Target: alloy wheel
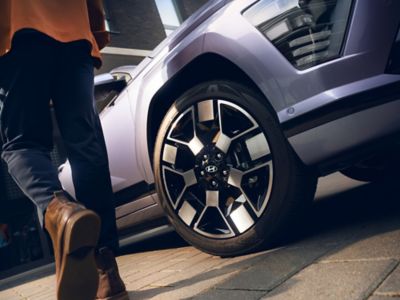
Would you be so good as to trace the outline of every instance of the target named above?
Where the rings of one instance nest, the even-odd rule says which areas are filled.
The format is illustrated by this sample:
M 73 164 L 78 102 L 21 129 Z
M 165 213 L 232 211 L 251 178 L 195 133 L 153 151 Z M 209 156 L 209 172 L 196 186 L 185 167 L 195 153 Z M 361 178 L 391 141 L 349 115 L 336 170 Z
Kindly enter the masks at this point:
M 181 112 L 171 124 L 164 139 L 161 157 L 162 184 L 170 205 L 179 219 L 194 231 L 203 236 L 220 239 L 235 237 L 242 234 L 255 225 L 265 210 L 271 194 L 273 179 L 273 161 L 267 137 L 258 122 L 243 108 L 236 104 L 226 100 L 213 99 L 200 101 Z

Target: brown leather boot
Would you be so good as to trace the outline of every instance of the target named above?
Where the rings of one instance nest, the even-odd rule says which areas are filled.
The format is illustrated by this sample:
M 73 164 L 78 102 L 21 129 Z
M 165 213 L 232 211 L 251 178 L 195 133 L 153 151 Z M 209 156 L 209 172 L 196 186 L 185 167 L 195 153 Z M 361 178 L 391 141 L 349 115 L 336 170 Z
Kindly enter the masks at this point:
M 99 278 L 99 286 L 96 299 L 101 300 L 129 300 L 129 298 L 125 285 L 120 276 L 116 260 L 114 255 L 112 251 L 105 247 L 100 249 L 96 255 L 96 261 L 98 270 Z
M 97 244 L 100 228 L 100 218 L 93 211 L 86 209 L 83 205 L 69 201 L 62 191 L 56 193 L 54 198 L 47 208 L 45 215 L 45 227 L 50 235 L 53 244 L 56 268 L 57 296 L 57 300 L 94 300 L 98 286 L 98 278 L 94 254 L 94 249 Z

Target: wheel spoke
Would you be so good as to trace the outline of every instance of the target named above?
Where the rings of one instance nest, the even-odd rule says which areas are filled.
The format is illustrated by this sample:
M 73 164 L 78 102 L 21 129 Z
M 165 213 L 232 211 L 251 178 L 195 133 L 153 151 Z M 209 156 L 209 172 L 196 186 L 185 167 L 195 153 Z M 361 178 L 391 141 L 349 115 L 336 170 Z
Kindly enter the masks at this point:
M 232 139 L 227 136 L 224 134 L 223 134 L 221 130 L 220 130 L 217 136 L 216 147 L 220 149 L 220 150 L 226 154 L 227 153 L 231 143 Z
M 256 166 L 245 171 L 242 175 L 248 174 L 257 170 L 264 167 L 269 166 L 270 166 L 270 167 L 272 171 L 272 161 L 268 161 L 268 162 L 263 163 Z
M 239 133 L 233 137 L 232 138 L 231 140 L 234 141 L 252 132 L 253 131 L 257 130 L 259 127 L 256 125 L 252 127 L 247 130 L 243 131 L 244 132 Z
M 237 203 L 243 204 L 247 201 L 245 196 L 246 195 L 242 194 L 232 202 L 229 205 L 227 209 L 226 216 L 229 216 L 231 214 L 234 204 Z
M 193 107 L 191 107 L 188 109 L 178 117 L 172 125 L 168 135 L 167 136 L 167 140 L 187 145 L 190 140 L 195 136 L 195 128 L 194 111 Z
M 166 186 L 168 186 L 167 182 L 166 181 L 167 176 L 166 175 L 165 170 L 169 170 L 168 171 L 181 176 L 184 180 L 184 184 L 182 190 L 181 190 L 176 198 L 176 201 L 173 201 L 173 198 L 168 188 L 167 187 L 167 192 L 169 196 L 170 200 L 171 198 L 174 209 L 176 209 L 179 205 L 183 196 L 188 188 L 193 185 L 197 184 L 197 178 L 196 178 L 194 170 L 192 169 L 185 172 L 181 172 L 166 166 L 163 167 L 164 173 L 164 181 Z
M 209 207 L 219 207 L 219 191 L 206 191 L 206 205 Z
M 206 235 L 213 236 L 201 229 L 201 224 L 218 223 L 218 221 L 222 221 L 222 222 L 227 229 L 216 227 L 215 230 L 220 232 L 228 237 L 234 235 L 234 232 L 231 227 L 228 221 L 222 212 L 219 206 L 219 191 L 207 190 L 206 193 L 206 206 L 204 207 L 195 223 L 194 229 L 201 232 Z M 216 218 L 210 219 L 204 219 L 210 210 L 218 211 L 217 212 L 219 220 L 214 219 Z
M 256 171 L 264 167 L 269 166 L 270 171 L 271 175 L 269 177 L 269 181 L 267 187 L 267 194 L 265 199 L 269 199 L 270 194 L 272 185 L 272 161 L 268 161 L 270 162 L 263 163 L 243 172 L 234 168 L 231 169 L 230 174 L 228 181 L 228 185 L 229 184 L 239 189 L 244 197 L 240 197 L 234 201 L 238 201 L 239 198 L 242 204 L 244 200 L 249 204 L 253 211 L 257 216 L 260 216 L 262 212 L 264 207 L 266 206 L 267 200 L 262 205 L 261 209 L 257 209 L 254 205 L 245 191 L 242 186 L 242 182 L 243 176 Z
M 192 222 L 195 217 L 196 213 L 196 210 L 191 206 L 189 202 L 185 201 L 184 202 L 180 209 L 179 210 L 178 214 L 184 222 L 185 223 L 189 226 L 191 226 Z
M 204 146 L 202 142 L 199 140 L 197 136 L 196 136 L 187 144 L 190 149 L 194 155 L 198 155 L 196 154 L 200 153 Z
M 245 205 L 241 205 L 230 214 L 230 217 L 239 232 L 242 233 L 244 232 L 252 226 L 255 222 L 245 207 Z
M 227 220 L 222 212 L 219 207 L 217 208 L 220 215 L 225 224 L 229 229 L 229 230 L 231 233 L 231 235 L 234 235 L 234 232 L 229 223 L 228 220 Z M 226 231 L 225 233 L 227 233 Z
M 258 159 L 271 153 L 270 150 L 267 140 L 264 134 L 262 132 L 246 140 L 245 143 L 251 158 L 253 161 Z
M 210 121 L 214 120 L 215 116 L 214 115 L 214 101 L 212 100 L 206 100 L 206 101 L 199 102 L 197 106 L 198 110 L 198 118 L 199 122 L 203 122 Z
M 212 223 L 218 221 L 214 219 L 210 220 L 203 220 L 207 214 L 208 211 L 212 209 L 216 210 L 218 212 L 218 216 L 223 223 L 225 225 L 226 229 L 218 227 L 215 227 L 214 231 L 217 231 L 221 233 L 226 237 L 231 237 L 235 235 L 233 230 L 228 221 L 225 217 L 221 211 L 219 207 L 207 206 L 206 205 L 202 211 L 199 217 L 196 221 L 194 226 L 194 230 L 199 232 L 206 236 L 212 237 L 213 235 L 202 229 L 201 226 L 202 222 L 207 224 L 211 222 Z
M 189 147 L 189 148 L 195 156 L 203 149 L 204 145 L 197 136 L 196 132 L 195 115 L 193 106 L 187 110 L 173 123 L 172 128 L 170 132 L 167 137 L 167 140 L 180 144 L 184 145 Z M 179 131 L 188 131 L 188 124 L 179 124 L 184 122 L 188 123 L 188 120 L 184 118 L 190 113 L 191 131 L 190 136 L 191 140 L 184 140 L 183 138 L 187 139 L 185 135 Z M 181 138 L 172 137 L 172 133 L 175 133 L 175 136 L 181 136 Z
M 230 175 L 227 183 L 239 189 L 242 194 L 243 195 L 234 201 L 237 201 L 243 203 L 245 200 L 250 205 L 254 212 L 255 213 L 257 213 L 257 211 L 247 196 L 245 192 L 242 187 L 242 181 L 243 175 L 247 173 L 238 170 L 234 168 L 232 168 L 230 172 Z
M 250 125 L 245 129 L 238 129 L 238 131 L 233 132 L 230 137 L 231 141 L 232 141 L 246 134 L 259 127 L 256 121 L 244 110 L 238 106 L 224 100 L 219 100 L 218 103 L 218 109 L 219 123 L 220 131 L 229 138 L 229 134 L 223 130 L 223 123 L 223 119 L 221 107 L 224 106 L 230 107 L 235 110 L 235 113 L 239 115 L 240 113 L 240 117 L 245 119 Z M 233 125 L 238 125 L 236 124 L 230 124 Z M 238 122 L 238 120 L 235 121 Z
M 249 199 L 252 197 L 245 192 L 246 187 L 241 187 L 241 190 L 246 197 L 246 199 L 249 204 L 258 218 L 261 215 L 265 208 L 267 204 L 272 190 L 273 170 L 272 165 L 272 161 L 268 161 L 268 162 L 258 165 L 250 169 L 245 172 L 243 172 L 243 176 L 259 171 L 260 169 L 268 167 L 268 174 L 267 181 L 263 185 L 266 189 L 265 195 L 262 193 L 258 195 L 261 202 L 261 205 L 256 205 L 260 208 L 256 208 L 255 204 Z M 254 179 L 250 177 L 248 180 L 250 185 Z M 255 177 L 255 181 L 257 181 L 258 180 L 256 175 Z
M 234 168 L 231 168 L 230 173 L 230 175 L 228 179 L 228 184 L 229 184 L 240 189 L 241 189 L 241 184 L 243 173 L 243 172 Z
M 201 212 L 195 223 L 194 228 L 195 230 L 199 230 L 199 228 L 198 227 L 202 220 L 207 210 L 208 206 L 204 206 L 204 207 Z
M 187 188 L 193 185 L 197 184 L 197 179 L 195 174 L 194 169 L 189 170 L 181 174 L 183 176 L 185 183 L 185 187 Z
M 176 161 L 177 152 L 178 148 L 174 146 L 167 144 L 165 144 L 163 154 L 163 161 L 166 162 L 170 163 L 170 164 L 174 165 Z

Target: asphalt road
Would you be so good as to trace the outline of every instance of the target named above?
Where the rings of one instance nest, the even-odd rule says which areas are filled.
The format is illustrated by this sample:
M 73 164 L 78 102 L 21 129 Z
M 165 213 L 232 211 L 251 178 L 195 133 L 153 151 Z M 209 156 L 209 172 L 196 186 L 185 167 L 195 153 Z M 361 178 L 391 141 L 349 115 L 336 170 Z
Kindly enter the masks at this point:
M 208 255 L 188 245 L 174 233 L 169 234 L 126 247 L 118 259 L 120 269 L 132 299 L 308 299 L 352 299 L 393 300 L 400 299 L 400 212 L 399 183 L 366 184 L 348 179 L 337 173 L 320 179 L 315 203 L 302 222 L 277 247 L 248 255 L 232 258 L 221 258 Z M 54 275 L 44 273 L 24 277 L 12 282 L 0 283 L 0 300 L 29 299 L 54 299 Z

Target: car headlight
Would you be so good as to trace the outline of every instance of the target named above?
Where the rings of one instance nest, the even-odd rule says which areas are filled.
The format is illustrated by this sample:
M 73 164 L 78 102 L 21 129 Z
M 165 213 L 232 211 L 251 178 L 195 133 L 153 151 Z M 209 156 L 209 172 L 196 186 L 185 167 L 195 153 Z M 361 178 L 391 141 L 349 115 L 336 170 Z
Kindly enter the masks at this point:
M 352 1 L 346 0 L 260 0 L 244 12 L 243 16 L 247 19 L 269 40 L 276 46 L 279 50 L 296 68 L 305 69 L 335 58 L 339 56 L 341 51 L 351 9 Z

